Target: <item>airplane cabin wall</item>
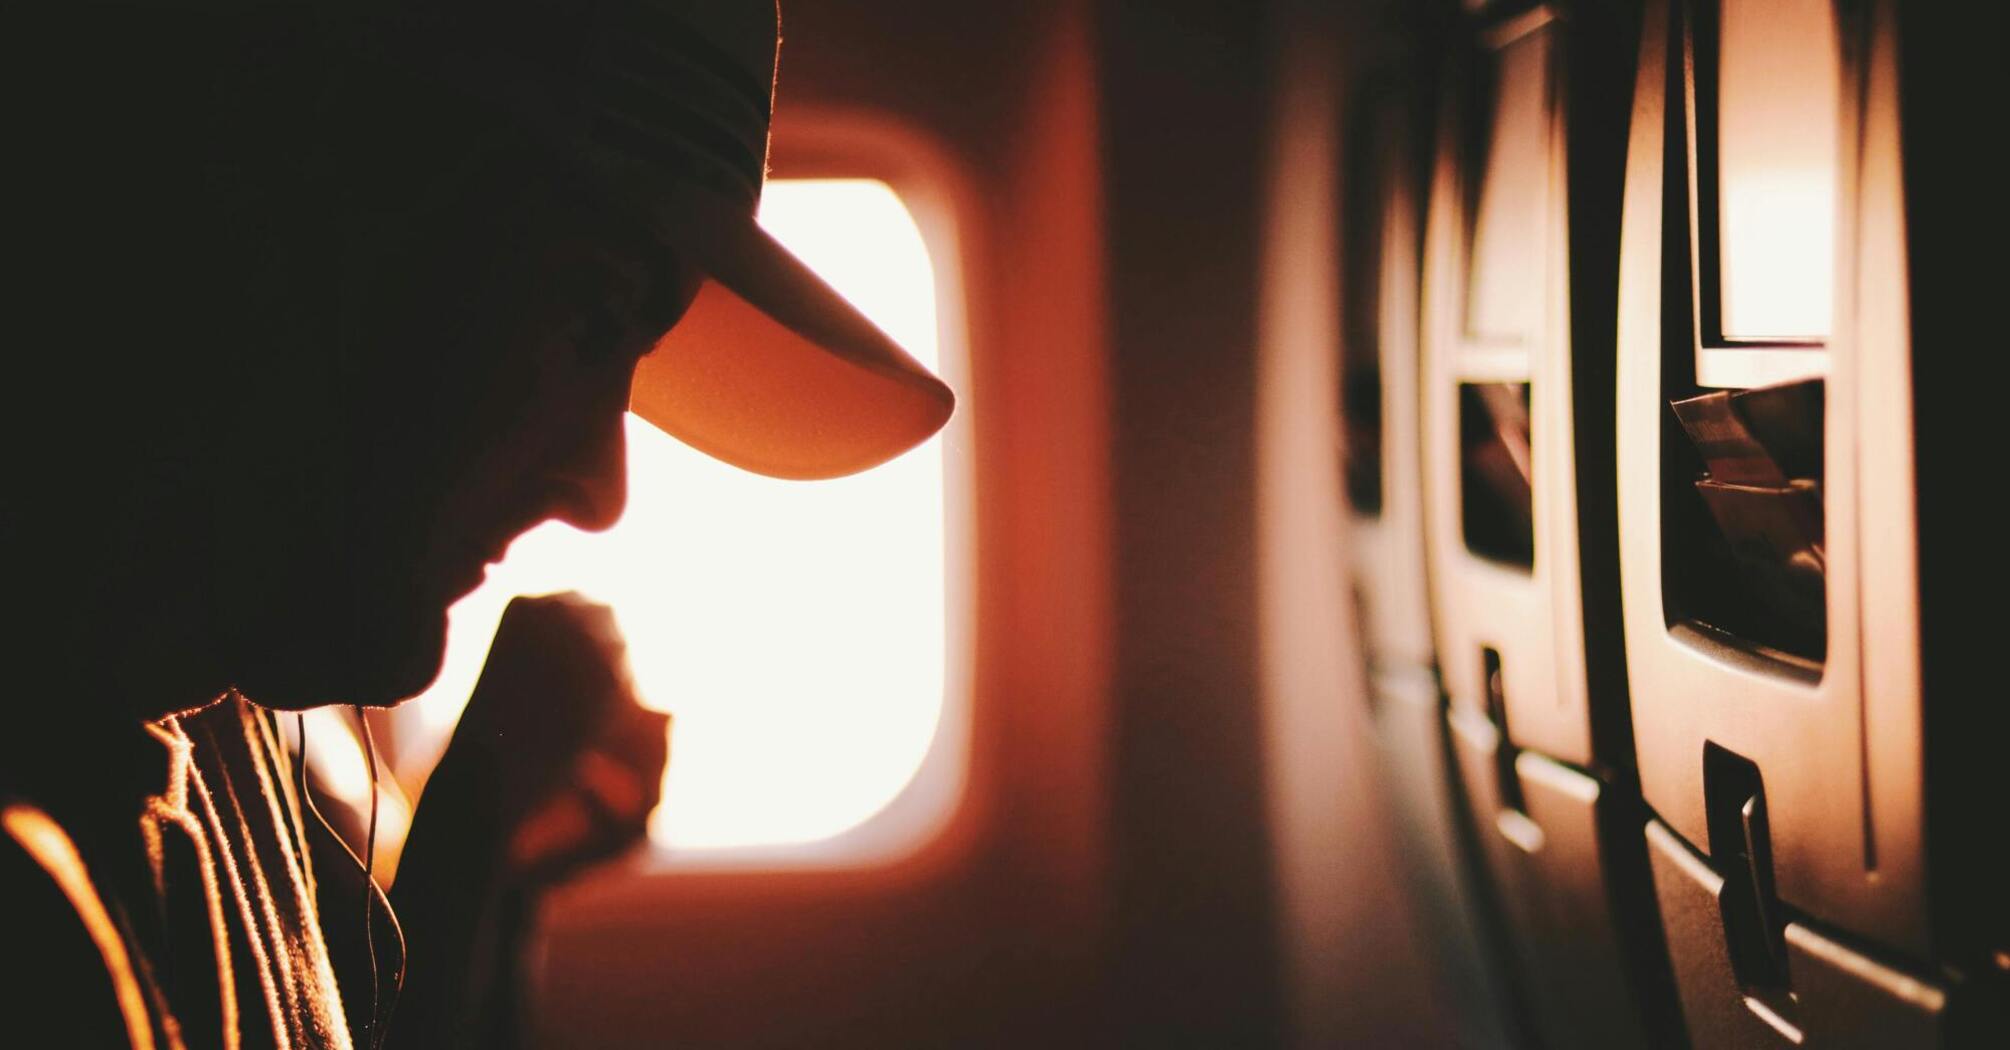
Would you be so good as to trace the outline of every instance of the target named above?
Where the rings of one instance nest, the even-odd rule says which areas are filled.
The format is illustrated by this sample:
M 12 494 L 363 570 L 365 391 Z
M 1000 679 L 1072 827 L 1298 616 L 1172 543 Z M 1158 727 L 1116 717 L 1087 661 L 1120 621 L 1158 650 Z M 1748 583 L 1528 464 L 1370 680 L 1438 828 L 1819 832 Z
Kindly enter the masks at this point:
M 1721 871 L 1692 796 L 1691 704 L 1632 660 L 1674 637 L 1626 561 L 1663 522 L 1625 509 L 1662 463 L 1623 435 L 1666 429 L 1658 391 L 1625 382 L 1660 335 L 1632 280 L 1681 254 L 1637 224 L 1666 203 L 1638 114 L 1660 117 L 1669 4 L 1061 0 L 976 6 L 876 0 L 790 8 L 773 163 L 777 175 L 842 169 L 841 125 L 892 127 L 938 158 L 953 198 L 969 322 L 970 762 L 965 796 L 944 834 L 895 864 L 844 870 L 619 874 L 568 889 L 546 917 L 538 1015 L 549 1046 L 1322 1046 L 1725 1045 L 1712 1018 L 1753 1009 L 1722 971 Z M 1985 704 L 1957 704 L 1959 660 L 1923 667 L 1905 687 L 1937 700 L 1874 709 L 1906 723 L 1873 750 L 1914 739 L 1929 770 L 1891 797 L 1925 797 L 1918 861 L 1935 893 L 1924 920 L 1895 925 L 1807 895 L 1793 957 L 1817 998 L 1863 958 L 1884 960 L 1971 1005 L 2005 961 L 2001 898 L 1975 817 L 1989 812 Z M 1545 252 L 1521 248 L 1545 305 L 1524 359 L 1468 346 L 1463 317 L 1440 317 L 1471 281 L 1466 231 L 1445 224 L 1488 177 L 1444 136 L 1459 40 L 1501 46 L 1533 27 L 1548 35 L 1554 86 L 1543 89 Z M 1966 95 L 1925 71 L 1954 18 L 1842 1 L 1855 26 L 1909 26 L 1881 72 L 1879 143 L 1906 126 L 1903 162 L 1863 169 L 1887 193 L 1902 175 L 1912 227 L 1866 224 L 1881 246 L 1849 272 L 1887 304 L 1901 252 L 1913 308 L 1850 320 L 1901 344 L 1981 329 L 1950 297 L 1959 209 L 1920 192 L 1944 185 L 1962 143 L 1920 115 Z M 1382 425 L 1383 511 L 1366 515 L 1345 496 L 1343 388 L 1350 121 L 1376 103 L 1367 77 L 1424 40 L 1398 69 L 1426 79 L 1439 104 L 1415 107 L 1406 222 L 1388 225 L 1410 256 L 1383 256 Z M 1481 564 L 1461 532 L 1457 396 L 1479 370 L 1512 365 L 1531 386 L 1537 487 L 1528 571 Z M 1918 625 L 1886 607 L 1844 610 L 1883 654 L 1893 633 L 1918 632 L 1921 653 L 1950 652 L 1947 595 L 1975 575 L 1921 540 Z M 1969 505 L 1927 452 L 1967 448 L 1956 417 L 1919 417 L 1916 450 L 1871 451 L 1895 477 L 1917 466 L 1919 537 L 1940 537 Z M 1866 358 L 1912 374 L 1915 405 L 1950 397 L 1960 372 L 1932 354 L 1910 366 L 1886 347 Z M 1808 1046 L 1849 1045 L 1845 1014 L 1814 1011 Z M 1386 32 L 1404 18 L 1428 24 L 1422 38 Z

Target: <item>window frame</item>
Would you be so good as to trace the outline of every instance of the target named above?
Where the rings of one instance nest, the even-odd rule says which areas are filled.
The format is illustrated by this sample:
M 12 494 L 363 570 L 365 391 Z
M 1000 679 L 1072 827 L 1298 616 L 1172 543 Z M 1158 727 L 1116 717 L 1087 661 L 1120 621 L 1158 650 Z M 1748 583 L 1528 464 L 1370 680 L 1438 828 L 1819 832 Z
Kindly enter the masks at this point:
M 1722 0 L 1687 0 L 1683 3 L 1682 80 L 1687 187 L 1694 372 L 1698 386 L 1723 389 L 1756 387 L 1824 377 L 1830 373 L 1830 337 L 1732 337 L 1723 333 L 1723 250 L 1720 182 L 1723 174 L 1719 146 L 1720 25 Z
M 971 370 L 964 235 L 968 182 L 946 154 L 925 138 L 893 122 L 862 112 L 799 110 L 777 116 L 789 149 L 770 159 L 770 180 L 871 179 L 888 185 L 911 214 L 927 249 L 935 281 L 938 372 L 959 396 L 957 410 L 936 439 L 942 445 L 944 653 L 942 704 L 933 739 L 910 781 L 883 808 L 835 835 L 807 842 L 678 848 L 652 842 L 636 863 L 640 874 L 729 873 L 874 868 L 895 865 L 925 850 L 948 832 L 968 803 L 973 752 L 972 719 L 975 690 L 975 462 L 971 448 Z

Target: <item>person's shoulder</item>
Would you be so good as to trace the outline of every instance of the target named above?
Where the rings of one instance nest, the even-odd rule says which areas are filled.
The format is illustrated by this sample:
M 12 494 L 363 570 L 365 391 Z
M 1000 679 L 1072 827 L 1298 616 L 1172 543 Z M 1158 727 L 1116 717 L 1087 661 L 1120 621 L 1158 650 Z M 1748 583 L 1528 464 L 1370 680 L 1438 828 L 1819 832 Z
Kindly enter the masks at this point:
M 48 942 L 79 940 L 86 946 L 92 945 L 90 925 L 79 909 L 105 911 L 70 835 L 47 812 L 30 802 L 0 796 L 0 914 L 9 932 L 8 951 L 18 954 L 18 949 L 31 943 L 23 935 L 41 933 Z
M 64 1046 L 134 1046 L 131 1024 L 151 1028 L 143 993 L 124 942 L 69 836 L 45 811 L 29 803 L 0 796 L 0 931 L 0 970 L 9 976 L 0 982 L 0 1017 L 6 1017 L 11 1037 L 40 1032 L 59 1034 Z

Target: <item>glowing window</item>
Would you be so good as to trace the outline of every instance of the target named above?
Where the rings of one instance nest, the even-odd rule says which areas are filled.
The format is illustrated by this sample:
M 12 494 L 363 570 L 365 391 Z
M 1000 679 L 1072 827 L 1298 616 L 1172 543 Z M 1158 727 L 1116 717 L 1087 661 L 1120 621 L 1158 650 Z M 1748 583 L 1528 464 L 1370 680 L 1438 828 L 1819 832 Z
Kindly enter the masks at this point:
M 863 822 L 890 803 L 916 775 L 935 738 L 945 699 L 944 485 L 939 439 L 864 475 L 824 482 L 787 482 L 750 475 L 712 460 L 629 416 L 629 502 L 625 518 L 611 531 L 593 536 L 550 522 L 519 539 L 482 588 L 452 609 L 447 665 L 432 689 L 415 701 L 418 716 L 439 733 L 452 725 L 476 679 L 503 607 L 511 596 L 573 589 L 611 605 L 628 641 L 635 678 L 647 704 L 673 713 L 672 756 L 650 837 L 660 845 L 681 849 L 788 845 L 828 839 Z M 899 195 L 878 180 L 771 180 L 764 193 L 760 223 L 924 363 L 938 368 L 936 280 L 921 232 Z
M 1726 0 L 1721 7 L 1718 112 L 1722 334 L 1734 338 L 1823 337 L 1829 332 L 1831 310 L 1840 74 L 1835 16 L 1829 0 Z
M 1499 50 L 1491 107 L 1486 126 L 1487 144 L 1473 213 L 1467 327 L 1471 336 L 1514 343 L 1532 337 L 1542 325 L 1546 248 L 1546 199 L 1549 183 L 1550 33 L 1538 29 L 1519 38 Z

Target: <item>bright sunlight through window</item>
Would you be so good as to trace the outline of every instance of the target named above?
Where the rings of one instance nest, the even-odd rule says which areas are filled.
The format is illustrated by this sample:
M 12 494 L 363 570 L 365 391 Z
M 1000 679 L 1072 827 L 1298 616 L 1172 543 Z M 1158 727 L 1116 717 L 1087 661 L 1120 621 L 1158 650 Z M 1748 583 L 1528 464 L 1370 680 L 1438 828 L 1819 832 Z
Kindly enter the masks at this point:
M 1722 334 L 1734 338 L 1817 338 L 1826 336 L 1831 326 L 1840 65 L 1834 12 L 1826 0 L 1739 0 L 1721 5 L 1719 114 Z M 1799 67 L 1783 65 L 1780 55 L 1790 47 L 1807 57 Z
M 824 840 L 857 825 L 887 805 L 915 775 L 934 740 L 945 693 L 943 462 L 939 438 L 872 472 L 828 482 L 778 481 L 741 472 L 697 453 L 631 415 L 628 420 L 629 506 L 619 526 L 594 536 L 550 522 L 520 538 L 482 587 L 453 608 L 446 666 L 435 685 L 415 702 L 418 717 L 437 733 L 451 728 L 477 678 L 504 604 L 513 596 L 573 589 L 612 606 L 627 640 L 643 701 L 675 716 L 663 804 L 652 817 L 651 839 L 677 849 L 786 845 Z M 927 366 L 938 364 L 935 282 L 922 234 L 898 195 L 878 180 L 770 180 L 759 221 Z

